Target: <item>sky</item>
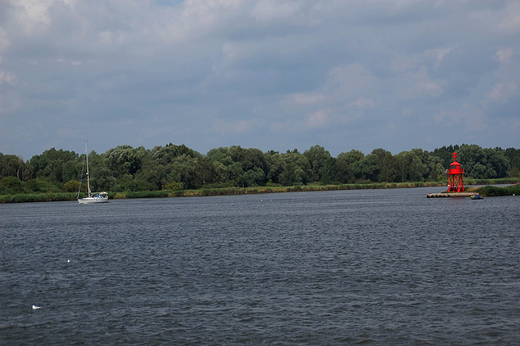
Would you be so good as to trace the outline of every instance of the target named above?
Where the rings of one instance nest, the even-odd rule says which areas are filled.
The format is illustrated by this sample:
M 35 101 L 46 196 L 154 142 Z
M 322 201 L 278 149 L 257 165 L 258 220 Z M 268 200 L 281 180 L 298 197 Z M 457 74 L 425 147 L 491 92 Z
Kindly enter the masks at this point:
M 80 0 L 0 0 L 0 153 L 17 155 L 26 160 L 53 148 L 84 153 L 84 141 L 88 139 L 89 149 L 101 154 L 120 145 L 143 146 L 148 149 L 169 144 L 184 145 L 203 154 L 214 148 L 237 145 L 268 151 L 306 150 L 315 145 L 323 146 L 333 156 L 355 149 L 367 154 L 380 147 L 394 154 L 416 148 L 430 150 L 454 144 L 476 144 L 484 148 L 520 148 L 520 1 L 492 0 Z

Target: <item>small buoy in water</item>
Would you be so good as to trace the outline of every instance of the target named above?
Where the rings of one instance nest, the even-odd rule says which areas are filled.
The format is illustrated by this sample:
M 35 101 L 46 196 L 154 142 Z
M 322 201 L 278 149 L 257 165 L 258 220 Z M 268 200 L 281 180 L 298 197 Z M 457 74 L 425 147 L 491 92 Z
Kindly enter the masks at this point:
M 34 305 L 32 305 L 32 309 L 35 310 L 42 308 L 41 307 Z
M 67 263 L 70 263 L 70 260 L 68 258 Z

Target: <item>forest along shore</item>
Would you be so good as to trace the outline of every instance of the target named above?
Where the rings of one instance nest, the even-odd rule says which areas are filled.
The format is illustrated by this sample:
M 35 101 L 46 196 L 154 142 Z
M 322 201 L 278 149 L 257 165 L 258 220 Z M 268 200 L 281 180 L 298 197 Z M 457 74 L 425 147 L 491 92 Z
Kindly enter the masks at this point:
M 143 147 L 133 148 L 127 145 L 119 146 L 101 154 L 91 150 L 88 154 L 90 186 L 93 192 L 110 192 L 109 198 L 127 198 L 197 196 L 295 191 L 314 191 L 344 189 L 360 189 L 426 186 L 441 186 L 447 183 L 445 171 L 453 161 L 453 153 L 457 152 L 457 160 L 465 170 L 464 181 L 465 185 L 514 183 L 520 180 L 520 149 L 481 148 L 477 145 L 448 146 L 430 151 L 415 149 L 394 154 L 379 147 L 367 155 L 356 149 L 341 153 L 334 157 L 323 147 L 316 145 L 301 153 L 297 149 L 280 152 L 271 150 L 264 153 L 258 149 L 235 146 L 213 149 L 203 155 L 183 145 L 157 146 L 150 150 Z M 75 200 L 81 187 L 79 198 L 86 195 L 86 184 L 81 184 L 87 155 L 65 150 L 52 148 L 26 161 L 15 155 L 0 155 L 0 202 L 20 202 L 66 200 Z

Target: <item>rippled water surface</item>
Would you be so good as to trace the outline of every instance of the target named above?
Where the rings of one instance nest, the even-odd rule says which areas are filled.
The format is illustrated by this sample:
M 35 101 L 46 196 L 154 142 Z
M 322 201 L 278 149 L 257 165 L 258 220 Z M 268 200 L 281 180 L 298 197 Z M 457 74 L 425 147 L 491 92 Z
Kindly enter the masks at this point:
M 426 199 L 427 192 L 440 192 L 433 188 L 293 193 L 193 198 L 114 200 L 102 205 L 80 205 L 74 202 L 15 204 L 0 205 L 0 344 L 226 344 L 400 344 L 520 344 L 520 197 L 497 197 L 476 201 L 469 199 Z M 33 311 L 32 304 L 42 307 Z

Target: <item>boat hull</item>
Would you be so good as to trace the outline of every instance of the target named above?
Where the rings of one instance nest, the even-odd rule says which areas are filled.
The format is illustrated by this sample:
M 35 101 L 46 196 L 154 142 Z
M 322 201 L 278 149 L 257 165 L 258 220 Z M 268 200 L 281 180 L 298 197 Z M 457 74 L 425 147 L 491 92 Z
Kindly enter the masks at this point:
M 100 203 L 104 203 L 108 202 L 108 197 L 88 197 L 84 198 L 78 199 L 78 202 L 81 204 L 87 204 Z

